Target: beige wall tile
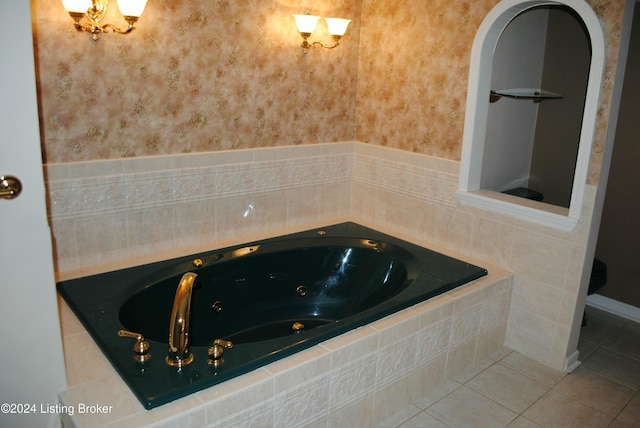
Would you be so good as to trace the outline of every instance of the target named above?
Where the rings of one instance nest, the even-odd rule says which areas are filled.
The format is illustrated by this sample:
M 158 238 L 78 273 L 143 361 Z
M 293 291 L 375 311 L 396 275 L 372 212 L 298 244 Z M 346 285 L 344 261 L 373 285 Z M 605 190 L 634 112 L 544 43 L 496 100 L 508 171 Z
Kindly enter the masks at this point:
M 451 348 L 447 356 L 446 378 L 449 378 L 463 372 L 470 367 L 476 362 L 475 358 L 476 340 L 474 339 L 466 342 L 455 348 Z
M 370 394 L 362 399 L 331 412 L 328 418 L 328 426 L 333 427 L 344 427 L 351 426 L 356 427 L 373 426 L 373 394 Z

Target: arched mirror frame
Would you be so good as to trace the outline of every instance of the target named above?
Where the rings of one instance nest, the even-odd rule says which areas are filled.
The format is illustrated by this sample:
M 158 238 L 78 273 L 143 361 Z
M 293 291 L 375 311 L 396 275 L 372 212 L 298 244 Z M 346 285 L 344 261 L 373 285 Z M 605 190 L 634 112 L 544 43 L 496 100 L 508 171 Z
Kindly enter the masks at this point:
M 482 23 L 476 35 L 472 49 L 471 57 L 462 154 L 461 158 L 458 195 L 462 202 L 476 207 L 513 215 L 518 218 L 564 230 L 572 230 L 578 222 L 581 212 L 597 115 L 598 104 L 604 67 L 605 46 L 603 33 L 596 14 L 584 0 L 541 1 L 537 0 L 503 0 L 491 10 Z M 494 51 L 502 33 L 509 23 L 518 15 L 532 8 L 546 5 L 565 6 L 574 10 L 583 21 L 590 37 L 592 52 L 579 145 L 569 209 L 500 193 L 481 189 L 480 185 L 488 114 Z

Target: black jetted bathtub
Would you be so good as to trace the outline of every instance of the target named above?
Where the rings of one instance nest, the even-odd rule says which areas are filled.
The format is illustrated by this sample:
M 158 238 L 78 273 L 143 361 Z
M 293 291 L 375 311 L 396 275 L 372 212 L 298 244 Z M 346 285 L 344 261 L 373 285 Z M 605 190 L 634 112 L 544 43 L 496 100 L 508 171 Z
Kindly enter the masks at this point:
M 146 408 L 152 408 L 245 373 L 486 275 L 484 269 L 352 223 L 345 223 L 233 247 L 62 282 L 57 285 L 59 291 L 121 376 Z M 168 350 L 169 325 L 177 287 L 186 272 L 197 273 L 191 296 L 189 339 L 193 362 L 178 368 L 168 365 L 165 360 Z M 143 334 L 151 350 L 133 349 L 136 340 L 119 336 L 120 329 Z M 215 339 L 232 342 L 233 348 L 224 350 L 223 358 L 214 358 L 208 353 Z

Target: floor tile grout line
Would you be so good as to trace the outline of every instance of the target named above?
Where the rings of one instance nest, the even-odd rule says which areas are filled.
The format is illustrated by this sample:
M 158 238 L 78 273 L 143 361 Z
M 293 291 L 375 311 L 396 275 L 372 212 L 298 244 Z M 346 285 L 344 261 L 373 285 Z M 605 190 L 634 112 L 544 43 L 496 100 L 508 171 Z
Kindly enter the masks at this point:
M 598 349 L 602 348 L 619 354 L 623 356 L 627 357 L 633 360 L 640 362 L 640 358 L 638 358 L 634 356 L 606 346 L 603 343 Z M 639 335 L 638 340 L 640 340 L 640 336 Z
M 521 417 L 525 419 L 530 422 L 534 423 L 535 425 L 540 426 L 539 424 L 527 418 L 524 414 L 528 409 L 532 407 L 538 402 L 554 388 L 560 381 L 556 382 L 555 386 L 550 386 L 543 384 L 521 372 L 514 369 L 503 364 L 502 366 L 519 374 L 523 376 L 537 384 L 546 389 L 544 393 L 542 394 L 528 406 L 520 412 L 511 409 L 499 403 L 492 399 L 477 391 L 475 391 L 479 393 L 483 396 L 512 411 L 518 415 L 505 426 L 507 426 L 512 423 L 517 419 Z M 497 361 L 496 364 L 497 364 L 501 361 Z M 564 376 L 560 379 L 564 379 Z
M 613 349 L 607 348 L 603 346 L 600 346 L 590 354 L 590 358 L 599 350 L 604 349 L 607 351 L 640 363 L 640 360 L 629 356 L 626 354 L 620 352 Z M 635 391 L 640 391 L 640 383 L 637 387 L 624 384 L 623 385 L 620 381 L 606 375 L 606 373 L 601 373 L 596 371 L 600 376 L 604 377 L 609 380 L 622 385 L 626 387 Z M 587 357 L 583 363 L 589 359 Z
M 610 415 L 581 400 L 556 389 L 563 380 L 572 375 L 572 373 L 566 373 L 557 380 L 552 382 L 552 385 L 543 383 L 529 375 L 524 369 L 520 370 L 503 362 L 511 353 L 517 351 L 511 351 L 497 360 L 493 360 L 491 364 L 469 378 L 462 382 L 455 380 L 458 384 L 455 388 L 425 408 L 415 405 L 422 410 L 418 413 L 425 413 L 429 416 L 435 419 L 444 425 L 450 427 L 447 423 L 439 419 L 427 410 L 462 387 L 465 387 L 498 405 L 517 415 L 505 425 L 505 427 L 517 420 L 517 419 L 522 418 L 536 426 L 541 426 L 536 422 L 523 415 L 534 406 L 548 394 L 553 391 L 579 403 L 611 419 L 608 426 L 617 422 L 624 423 L 619 417 L 636 397 L 640 397 L 640 388 L 636 388 L 620 383 L 618 380 L 612 379 L 588 367 L 583 368 L 594 374 L 617 384 L 634 392 L 630 398 L 618 412 L 615 416 Z M 496 364 L 501 364 L 503 367 L 513 371 L 523 376 L 544 388 L 545 392 L 526 408 L 520 412 L 514 410 L 479 391 L 466 384 Z M 603 349 L 623 357 L 636 361 L 640 360 L 630 355 L 605 346 L 606 342 L 617 333 L 629 325 L 632 321 L 626 321 L 617 326 L 606 320 L 599 319 L 594 317 L 599 322 L 613 326 L 612 332 L 605 337 L 604 340 L 595 342 L 586 337 L 582 340 L 592 343 L 594 349 L 582 360 L 583 363 L 593 356 L 596 352 Z M 633 330 L 632 334 L 640 337 Z
M 436 416 L 430 413 L 429 413 L 426 409 L 421 412 L 424 413 L 437 420 L 437 421 L 450 428 L 454 428 L 453 427 L 440 419 Z M 460 386 L 462 386 L 461 384 Z M 431 407 L 430 405 L 429 407 Z
M 631 386 L 621 383 L 619 380 L 611 378 L 602 373 L 601 373 L 594 369 L 586 366 L 584 366 L 579 369 L 587 371 L 592 374 L 602 378 L 615 384 L 619 386 L 630 390 L 634 392 L 634 394 L 640 392 L 640 388 L 635 388 Z M 567 374 L 567 377 L 571 375 L 574 372 Z M 558 392 L 562 392 L 559 389 Z M 553 387 L 555 388 L 557 385 Z
M 618 420 L 619 417 L 633 400 L 640 395 L 640 388 L 636 389 L 621 383 L 615 379 L 611 379 L 603 374 L 586 367 L 583 368 L 616 384 L 634 391 L 635 393 L 618 412 L 613 418 L 609 425 L 610 426 L 617 421 L 624 423 L 624 422 Z M 610 338 L 630 324 L 638 324 L 628 320 L 624 320 L 622 324 L 615 328 L 613 332 L 601 343 L 596 343 L 592 341 L 590 342 L 595 344 L 595 348 L 590 352 L 583 362 L 584 362 L 594 355 L 599 349 L 604 349 L 623 356 L 628 356 L 628 355 L 607 347 L 605 345 Z M 609 322 L 598 318 L 599 317 L 593 317 L 602 323 L 609 324 Z M 629 357 L 634 360 L 637 358 Z M 576 401 L 586 404 L 579 400 Z M 562 392 L 555 390 L 560 393 Z M 585 338 L 584 340 L 589 340 Z
M 620 409 L 614 418 L 612 422 L 612 423 L 618 420 L 619 417 L 638 394 L 638 392 L 633 396 L 632 396 L 630 400 Z M 621 420 L 620 422 L 622 422 Z M 625 424 L 626 426 L 626 423 Z
M 612 416 L 608 414 L 577 398 L 571 396 L 561 391 L 557 390 L 553 387 L 553 391 L 579 403 L 591 409 L 608 417 L 612 417 L 614 421 L 617 416 Z M 626 403 L 625 405 L 625 406 L 629 403 Z
M 505 425 L 505 428 L 519 418 L 523 418 L 533 423 L 538 426 L 540 425 L 524 416 L 525 412 L 539 401 L 557 385 L 565 376 L 562 377 L 554 386 L 550 386 L 543 384 L 522 372 L 505 364 L 500 364 L 502 360 L 512 353 L 513 351 L 497 360 L 480 372 L 460 385 L 457 389 L 462 386 L 465 386 L 472 391 L 477 393 L 483 397 L 514 413 L 516 416 Z M 528 379 L 546 389 L 545 392 L 527 407 L 520 412 L 512 409 L 479 391 L 466 384 L 485 371 L 498 364 L 507 369 Z
M 524 414 L 528 409 L 532 407 L 550 392 L 553 391 L 562 395 L 606 416 L 612 418 L 611 423 L 613 423 L 638 393 L 638 391 L 628 400 L 615 416 L 609 415 L 587 403 L 579 399 L 573 397 L 555 388 L 565 379 L 573 373 L 568 373 L 560 378 L 551 386 L 542 384 L 528 375 L 506 365 L 507 364 L 501 364 L 506 368 L 524 376 L 543 387 L 547 390 L 525 409 L 518 413 L 518 412 L 502 404 L 467 385 L 467 383 L 494 365 L 500 363 L 505 356 L 470 379 L 463 383 L 463 385 L 486 398 L 503 407 L 517 414 L 516 418 L 508 423 L 511 423 L 520 416 L 530 421 Z M 634 389 L 620 383 L 588 368 L 584 368 L 596 375 L 613 382 L 623 387 L 634 391 Z M 622 355 L 627 355 L 605 347 L 606 340 L 601 344 L 597 344 L 595 349 L 590 355 L 594 354 L 599 348 L 604 348 Z M 623 327 L 626 323 L 616 329 L 607 339 L 607 340 Z

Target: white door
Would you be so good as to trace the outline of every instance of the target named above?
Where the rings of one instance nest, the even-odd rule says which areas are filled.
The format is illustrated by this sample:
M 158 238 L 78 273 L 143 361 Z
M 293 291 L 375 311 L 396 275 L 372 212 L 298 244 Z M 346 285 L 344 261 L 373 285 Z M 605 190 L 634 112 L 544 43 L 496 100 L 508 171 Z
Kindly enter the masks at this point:
M 40 144 L 30 10 L 30 2 L 23 0 L 4 1 L 0 2 L 0 16 L 5 18 L 0 26 L 0 176 L 12 175 L 22 182 L 22 192 L 17 198 L 10 200 L 0 198 L 0 341 L 0 427 L 37 427 L 56 426 L 59 417 L 47 412 L 47 404 L 54 405 L 58 402 L 57 395 L 66 385 L 55 285 L 50 230 L 47 221 Z

